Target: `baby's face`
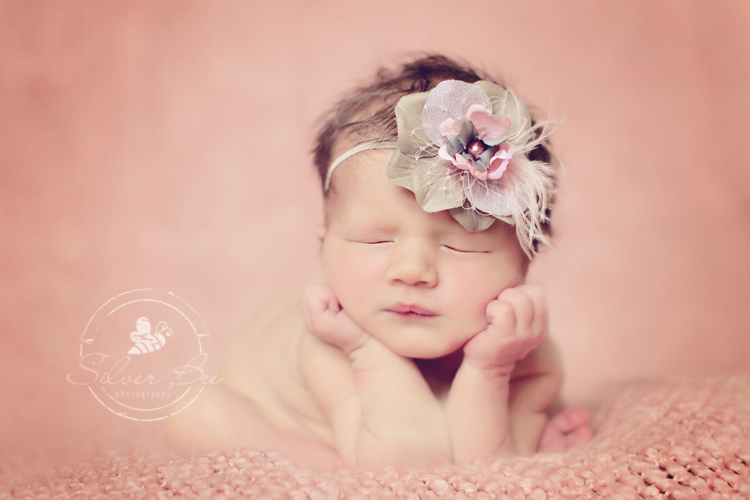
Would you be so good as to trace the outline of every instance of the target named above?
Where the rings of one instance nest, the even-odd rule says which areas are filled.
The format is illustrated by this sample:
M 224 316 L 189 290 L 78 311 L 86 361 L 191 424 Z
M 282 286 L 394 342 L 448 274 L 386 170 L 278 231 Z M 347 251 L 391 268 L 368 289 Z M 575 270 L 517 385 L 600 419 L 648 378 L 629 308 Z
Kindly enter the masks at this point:
M 321 251 L 323 268 L 328 282 L 343 308 L 355 322 L 393 351 L 405 357 L 430 359 L 450 354 L 488 326 L 484 309 L 502 290 L 522 284 L 527 260 L 517 241 L 514 228 L 497 221 L 486 231 L 469 233 L 447 212 L 427 213 L 417 203 L 412 192 L 392 184 L 385 173 L 392 151 L 371 151 L 358 155 L 339 168 L 334 175 L 344 177 L 330 207 Z

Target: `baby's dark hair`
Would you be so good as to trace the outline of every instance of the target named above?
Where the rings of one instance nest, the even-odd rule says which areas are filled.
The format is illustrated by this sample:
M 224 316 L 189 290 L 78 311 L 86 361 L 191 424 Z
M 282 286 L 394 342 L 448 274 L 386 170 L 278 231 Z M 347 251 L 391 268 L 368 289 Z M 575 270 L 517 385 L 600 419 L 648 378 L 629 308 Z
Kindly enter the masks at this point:
M 358 87 L 346 94 L 322 118 L 322 123 L 316 137 L 315 146 L 313 150 L 315 164 L 323 187 L 335 149 L 351 137 L 356 138 L 356 142 L 377 141 L 397 141 L 397 127 L 395 115 L 395 108 L 401 97 L 409 94 L 430 91 L 444 80 L 456 80 L 472 83 L 482 80 L 493 82 L 502 87 L 502 84 L 481 71 L 442 55 L 426 55 L 403 65 L 395 71 L 384 67 L 380 68 L 372 81 Z M 549 163 L 551 156 L 549 149 L 549 144 L 545 141 L 528 153 L 529 160 L 537 160 Z M 542 225 L 543 234 L 550 235 L 551 229 L 548 222 Z M 324 190 L 324 197 L 330 194 Z

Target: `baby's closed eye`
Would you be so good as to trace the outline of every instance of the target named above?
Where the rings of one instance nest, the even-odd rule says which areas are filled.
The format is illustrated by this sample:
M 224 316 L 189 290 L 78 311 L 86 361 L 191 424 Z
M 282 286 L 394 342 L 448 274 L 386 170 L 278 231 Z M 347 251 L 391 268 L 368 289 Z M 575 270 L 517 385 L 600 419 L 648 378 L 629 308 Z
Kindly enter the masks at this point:
M 444 244 L 440 246 L 453 253 L 462 254 L 470 254 L 489 253 L 489 251 L 479 246 L 463 243 L 453 243 L 449 244 Z M 394 240 L 385 238 L 361 238 L 350 240 L 355 243 L 374 246 L 390 244 L 394 242 Z
M 467 255 L 474 254 L 487 254 L 491 252 L 485 250 L 476 249 L 468 248 L 464 248 L 448 246 L 446 244 L 445 248 L 449 251 L 455 254 L 463 254 Z
M 442 242 L 441 246 L 450 252 L 462 254 L 482 254 L 491 252 L 486 245 L 483 245 L 479 242 L 458 240 L 458 241 L 447 240 Z
M 469 248 L 468 247 L 455 245 L 456 246 L 447 245 L 443 245 L 443 247 L 454 252 L 462 254 L 475 253 L 486 253 L 486 252 Z
M 366 238 L 367 239 L 356 240 L 355 242 L 364 244 L 369 245 L 379 245 L 383 244 L 392 243 L 392 240 L 373 238 L 368 239 Z
M 387 231 L 381 231 L 366 230 L 362 231 L 352 231 L 344 238 L 351 243 L 369 245 L 380 245 L 394 242 L 394 237 Z

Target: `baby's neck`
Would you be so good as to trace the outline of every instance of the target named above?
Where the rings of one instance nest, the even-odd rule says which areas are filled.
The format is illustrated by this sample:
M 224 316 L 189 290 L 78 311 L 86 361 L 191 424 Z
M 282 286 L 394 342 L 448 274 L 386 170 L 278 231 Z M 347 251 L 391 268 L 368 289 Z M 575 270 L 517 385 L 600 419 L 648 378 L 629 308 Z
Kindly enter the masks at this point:
M 458 369 L 463 359 L 463 350 L 460 349 L 448 355 L 439 358 L 431 359 L 414 359 L 415 364 L 417 365 L 433 393 L 438 399 L 442 399 L 448 392 Z

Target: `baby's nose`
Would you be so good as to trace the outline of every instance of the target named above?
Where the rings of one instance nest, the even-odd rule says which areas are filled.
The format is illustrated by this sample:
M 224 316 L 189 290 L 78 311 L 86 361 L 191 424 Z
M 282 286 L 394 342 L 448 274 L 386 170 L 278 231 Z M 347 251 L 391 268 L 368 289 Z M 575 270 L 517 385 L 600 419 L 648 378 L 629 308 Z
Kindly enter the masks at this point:
M 406 241 L 404 242 L 399 242 L 395 247 L 392 254 L 392 260 L 387 275 L 387 281 L 390 283 L 400 282 L 408 285 L 419 286 L 433 287 L 437 284 L 438 278 L 434 260 L 435 256 L 434 251 L 428 244 L 420 241 Z

